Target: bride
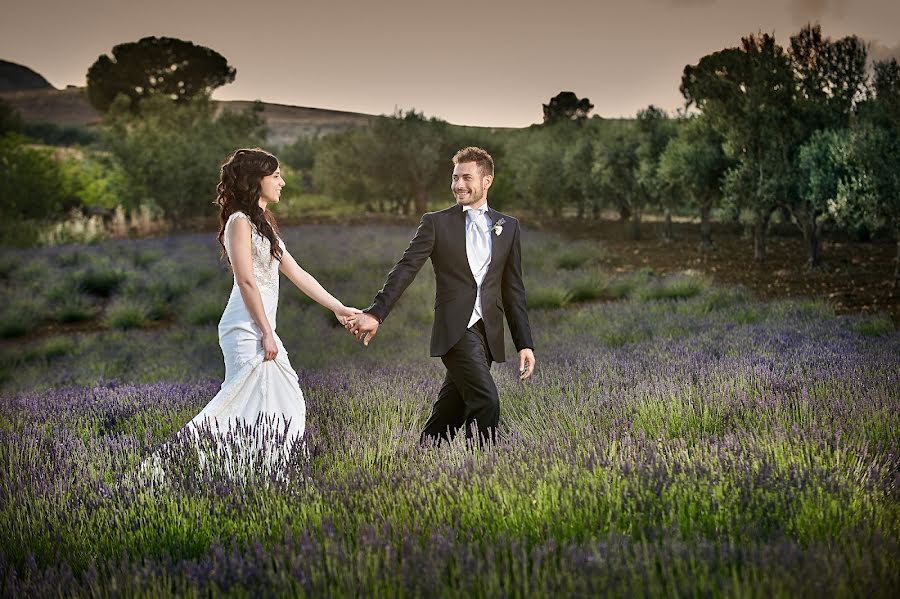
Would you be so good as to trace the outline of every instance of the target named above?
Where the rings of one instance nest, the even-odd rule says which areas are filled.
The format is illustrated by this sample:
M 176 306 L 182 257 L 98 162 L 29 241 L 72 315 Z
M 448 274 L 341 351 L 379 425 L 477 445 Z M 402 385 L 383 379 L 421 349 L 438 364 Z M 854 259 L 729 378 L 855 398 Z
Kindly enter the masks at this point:
M 217 238 L 234 275 L 232 292 L 218 326 L 218 335 L 225 362 L 225 378 L 219 392 L 187 426 L 188 430 L 197 431 L 206 426 L 213 430 L 247 429 L 261 423 L 275 424 L 288 447 L 303 435 L 305 427 L 305 404 L 296 373 L 289 362 L 283 343 L 275 331 L 279 289 L 279 271 L 285 275 L 299 290 L 334 313 L 341 325 L 360 310 L 345 306 L 321 286 L 316 279 L 301 268 L 285 247 L 268 206 L 278 202 L 285 183 L 275 156 L 262 149 L 238 149 L 222 166 L 216 202 L 220 209 L 220 229 Z M 258 433 L 253 443 L 256 448 L 262 440 Z

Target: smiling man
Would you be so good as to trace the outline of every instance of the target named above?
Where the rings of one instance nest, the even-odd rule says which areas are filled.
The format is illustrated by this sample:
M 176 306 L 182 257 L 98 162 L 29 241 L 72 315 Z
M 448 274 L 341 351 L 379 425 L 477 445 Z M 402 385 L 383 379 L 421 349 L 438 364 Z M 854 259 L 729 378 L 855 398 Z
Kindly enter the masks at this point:
M 517 219 L 493 210 L 487 205 L 487 195 L 494 178 L 494 163 L 487 151 L 476 147 L 465 147 L 454 155 L 451 188 L 457 203 L 446 210 L 424 214 L 416 233 L 402 257 L 391 271 L 370 307 L 347 324 L 348 330 L 367 345 L 402 294 L 427 260 L 431 257 L 436 279 L 435 313 L 431 339 L 431 355 L 441 359 L 448 371 L 421 438 L 423 443 L 450 439 L 461 427 L 465 427 L 467 437 L 472 437 L 475 428 L 481 441 L 495 441 L 500 411 L 499 397 L 490 369 L 492 362 L 505 362 L 503 319 L 505 314 L 518 355 L 519 376 L 523 381 L 532 375 L 535 360 L 521 269 L 520 229 Z

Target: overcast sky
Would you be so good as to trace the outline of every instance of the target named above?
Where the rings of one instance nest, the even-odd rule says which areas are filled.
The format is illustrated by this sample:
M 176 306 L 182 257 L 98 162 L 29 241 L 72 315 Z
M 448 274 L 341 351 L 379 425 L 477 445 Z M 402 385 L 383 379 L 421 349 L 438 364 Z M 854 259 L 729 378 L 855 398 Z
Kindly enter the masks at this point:
M 872 44 L 870 55 L 900 57 L 900 0 L 633 0 L 627 1 L 543 0 L 458 1 L 406 0 L 359 1 L 301 0 L 290 1 L 166 0 L 139 2 L 132 0 L 27 0 L 4 3 L 0 25 L 0 58 L 23 64 L 45 76 L 55 86 L 84 85 L 87 68 L 116 44 L 151 36 L 173 36 L 216 49 L 238 70 L 235 82 L 214 92 L 217 99 L 244 99 L 379 114 L 412 108 L 457 124 L 522 127 L 541 120 L 541 104 L 563 89 L 592 100 L 595 113 L 605 117 L 631 116 L 651 103 L 671 111 L 683 104 L 678 88 L 683 67 L 711 52 L 738 45 L 741 37 L 752 32 L 773 32 L 782 45 L 807 22 L 818 22 L 832 39 L 855 34 Z

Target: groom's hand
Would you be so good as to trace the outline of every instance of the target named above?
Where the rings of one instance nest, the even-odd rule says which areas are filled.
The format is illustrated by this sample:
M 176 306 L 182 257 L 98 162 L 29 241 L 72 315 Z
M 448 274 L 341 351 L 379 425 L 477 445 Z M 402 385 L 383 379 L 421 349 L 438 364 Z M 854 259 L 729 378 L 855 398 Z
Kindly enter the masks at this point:
M 357 340 L 362 341 L 366 347 L 376 334 L 380 323 L 375 317 L 367 313 L 361 313 L 354 316 L 353 320 L 349 324 L 348 329 L 354 336 Z
M 524 380 L 530 377 L 534 370 L 535 364 L 535 359 L 532 348 L 524 348 L 518 352 L 519 360 L 519 368 L 520 380 Z

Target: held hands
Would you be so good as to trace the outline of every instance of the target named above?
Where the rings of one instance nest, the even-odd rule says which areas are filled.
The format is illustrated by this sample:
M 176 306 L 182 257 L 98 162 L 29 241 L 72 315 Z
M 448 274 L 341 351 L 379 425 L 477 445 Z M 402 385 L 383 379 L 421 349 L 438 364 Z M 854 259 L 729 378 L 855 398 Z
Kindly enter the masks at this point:
M 530 377 L 534 370 L 535 364 L 535 358 L 533 352 L 530 348 L 524 348 L 518 352 L 519 360 L 519 368 L 520 380 L 524 380 Z
M 351 318 L 357 314 L 360 314 L 362 311 L 356 308 L 352 307 L 341 306 L 333 311 L 335 316 L 340 323 L 345 327 L 346 327 Z
M 367 313 L 361 312 L 351 317 L 345 325 L 345 327 L 357 340 L 362 341 L 365 346 L 368 346 L 370 340 L 375 336 L 380 323 L 375 317 Z

